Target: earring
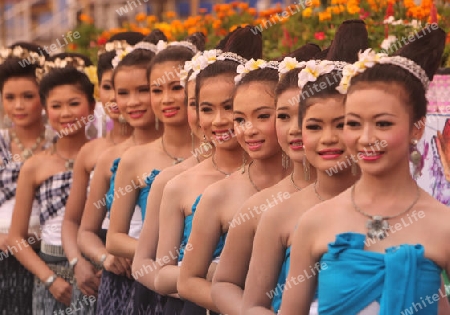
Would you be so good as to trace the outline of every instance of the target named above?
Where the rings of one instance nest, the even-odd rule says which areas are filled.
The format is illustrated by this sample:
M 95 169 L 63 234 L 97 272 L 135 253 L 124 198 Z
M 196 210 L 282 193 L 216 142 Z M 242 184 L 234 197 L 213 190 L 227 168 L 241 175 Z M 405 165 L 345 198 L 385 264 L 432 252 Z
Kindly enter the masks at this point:
M 200 155 L 205 158 L 208 158 L 212 156 L 213 152 L 213 148 L 210 142 L 208 142 L 205 135 L 203 135 L 203 141 L 201 145 L 200 146 Z M 204 153 L 207 152 L 209 153 Z
M 127 131 L 127 122 L 126 120 L 122 114 L 120 114 L 118 119 L 120 124 L 121 124 L 120 133 L 121 135 L 125 135 Z
M 3 126 L 6 128 L 11 128 L 12 126 L 12 121 L 9 117 L 9 116 L 5 114 L 3 120 Z
M 155 119 L 155 130 L 159 130 L 159 120 L 156 116 Z
M 353 176 L 356 176 L 358 173 L 358 168 L 356 163 L 353 163 L 351 167 L 351 172 Z
M 303 157 L 302 164 L 303 162 L 304 179 L 306 181 L 310 181 L 311 176 L 310 175 L 310 164 L 305 155 Z
M 290 159 L 288 155 L 283 151 L 282 152 L 282 165 L 283 169 L 287 170 L 290 166 Z
M 412 162 L 414 171 L 413 174 L 413 178 L 416 179 L 420 176 L 421 176 L 421 168 L 422 156 L 420 152 L 418 151 L 417 146 L 418 141 L 419 140 L 415 139 L 411 141 L 410 150 L 411 150 L 410 157 L 410 161 Z

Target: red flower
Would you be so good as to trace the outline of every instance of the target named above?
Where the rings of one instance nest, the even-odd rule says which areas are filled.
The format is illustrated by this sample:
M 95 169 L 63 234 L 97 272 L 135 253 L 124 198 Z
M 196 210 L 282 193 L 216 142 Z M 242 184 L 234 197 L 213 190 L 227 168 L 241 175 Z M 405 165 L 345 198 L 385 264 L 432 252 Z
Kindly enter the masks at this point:
M 370 13 L 365 11 L 362 7 L 360 10 L 360 19 L 364 20 L 365 19 L 370 15 Z
M 103 37 L 99 37 L 97 41 L 97 45 L 100 46 L 105 45 L 107 41 L 107 39 Z
M 325 38 L 325 33 L 323 32 L 316 32 L 314 35 L 315 39 L 320 40 L 324 40 Z

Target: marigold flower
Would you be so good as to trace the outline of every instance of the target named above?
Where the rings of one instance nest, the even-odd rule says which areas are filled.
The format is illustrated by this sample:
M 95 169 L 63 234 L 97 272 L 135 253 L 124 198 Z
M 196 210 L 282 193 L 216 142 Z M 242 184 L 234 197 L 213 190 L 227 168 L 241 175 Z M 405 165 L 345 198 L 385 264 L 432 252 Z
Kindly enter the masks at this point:
M 165 13 L 165 16 L 170 19 L 175 18 L 177 16 L 176 12 L 170 11 L 169 11 Z
M 135 16 L 135 20 L 138 22 L 142 22 L 146 20 L 146 14 L 142 12 L 140 13 L 139 13 Z
M 309 8 L 305 8 L 302 12 L 302 16 L 305 17 L 311 17 L 312 15 L 312 8 L 308 7 Z

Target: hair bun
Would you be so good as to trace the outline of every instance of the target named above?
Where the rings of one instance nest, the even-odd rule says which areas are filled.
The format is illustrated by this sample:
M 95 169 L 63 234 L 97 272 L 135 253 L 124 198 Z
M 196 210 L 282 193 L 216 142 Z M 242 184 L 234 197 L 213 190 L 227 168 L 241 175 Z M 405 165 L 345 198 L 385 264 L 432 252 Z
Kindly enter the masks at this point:
M 248 60 L 253 59 L 262 59 L 262 49 L 263 45 L 262 36 L 259 32 L 255 33 L 255 31 L 252 27 L 247 25 L 246 27 L 238 27 L 235 31 L 231 33 L 229 38 L 225 45 L 223 52 L 231 52 L 236 54 Z

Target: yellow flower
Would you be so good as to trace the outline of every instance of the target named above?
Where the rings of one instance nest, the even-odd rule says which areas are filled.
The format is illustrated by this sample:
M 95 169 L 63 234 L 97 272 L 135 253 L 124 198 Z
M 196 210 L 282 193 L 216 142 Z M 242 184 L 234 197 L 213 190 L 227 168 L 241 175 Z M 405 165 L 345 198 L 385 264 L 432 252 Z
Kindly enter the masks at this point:
M 312 13 L 312 8 L 308 7 L 309 8 L 305 8 L 302 13 L 302 16 L 305 17 L 311 17 Z
M 153 15 L 147 17 L 147 22 L 148 24 L 152 24 L 156 22 L 157 22 L 157 17 Z
M 98 82 L 97 71 L 97 67 L 93 66 L 89 66 L 84 69 L 85 74 L 86 74 L 91 82 L 94 86 L 94 95 L 95 99 L 99 100 L 99 91 Z
M 325 12 L 320 12 L 319 15 L 319 21 L 322 21 L 331 20 L 332 16 L 330 12 L 324 11 Z
M 141 12 L 142 13 L 138 13 L 135 17 L 135 20 L 138 22 L 142 22 L 146 20 L 146 14 Z

